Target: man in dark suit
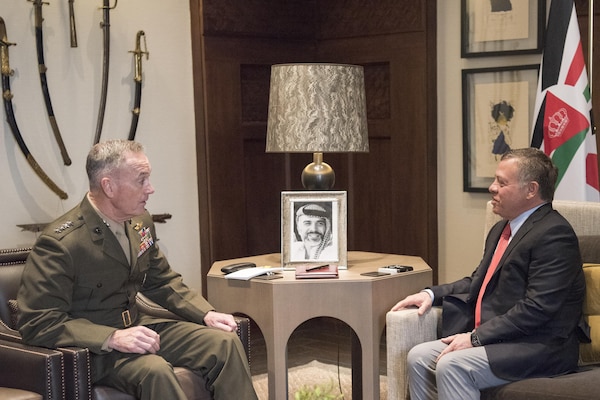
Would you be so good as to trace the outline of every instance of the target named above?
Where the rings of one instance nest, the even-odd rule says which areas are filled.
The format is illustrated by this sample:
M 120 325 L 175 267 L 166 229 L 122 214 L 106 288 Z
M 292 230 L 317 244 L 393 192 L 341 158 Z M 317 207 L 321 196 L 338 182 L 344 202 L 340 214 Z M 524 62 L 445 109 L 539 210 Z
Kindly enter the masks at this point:
M 171 366 L 186 367 L 203 376 L 215 399 L 256 399 L 244 350 L 235 332 L 236 324 L 232 315 L 216 312 L 206 300 L 183 283 L 180 275 L 173 271 L 157 244 L 156 233 L 152 218 L 145 208 L 147 200 L 154 190 L 149 180 L 151 167 L 140 143 L 123 140 L 113 140 L 95 145 L 88 154 L 86 166 L 90 186 L 89 191 L 81 203 L 51 224 L 39 237 L 31 252 L 24 269 L 18 300 L 21 311 L 18 322 L 20 332 L 27 343 L 46 347 L 75 346 L 88 347 L 91 353 L 92 382 L 111 386 L 142 399 L 186 399 Z M 157 318 L 139 313 L 135 300 L 138 291 L 181 317 L 186 321 Z
M 494 181 L 489 188 L 492 198 L 493 211 L 504 219 L 491 229 L 486 240 L 482 261 L 472 275 L 455 282 L 432 287 L 407 297 L 396 304 L 391 311 L 413 306 L 419 307 L 418 313 L 422 315 L 433 305 L 443 305 L 443 339 L 414 346 L 408 354 L 409 386 L 412 400 L 427 399 L 480 399 L 480 390 L 527 378 L 558 375 L 574 370 L 578 361 L 578 325 L 581 319 L 585 285 L 577 238 L 571 226 L 551 205 L 557 176 L 557 169 L 543 152 L 533 148 L 510 150 L 503 156 L 497 168 Z M 497 260 L 493 261 L 495 251 Z

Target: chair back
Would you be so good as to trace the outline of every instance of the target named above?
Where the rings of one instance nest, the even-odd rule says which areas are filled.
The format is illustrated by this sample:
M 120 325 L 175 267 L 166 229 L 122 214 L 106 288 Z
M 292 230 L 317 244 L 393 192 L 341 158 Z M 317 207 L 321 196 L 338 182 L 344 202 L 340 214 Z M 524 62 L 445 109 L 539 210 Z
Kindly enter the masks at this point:
M 2 323 L 11 329 L 16 329 L 13 314 L 9 306 L 9 301 L 17 299 L 17 294 L 20 284 L 21 277 L 25 262 L 31 249 L 29 248 L 15 248 L 13 249 L 4 249 L 0 250 L 0 319 Z

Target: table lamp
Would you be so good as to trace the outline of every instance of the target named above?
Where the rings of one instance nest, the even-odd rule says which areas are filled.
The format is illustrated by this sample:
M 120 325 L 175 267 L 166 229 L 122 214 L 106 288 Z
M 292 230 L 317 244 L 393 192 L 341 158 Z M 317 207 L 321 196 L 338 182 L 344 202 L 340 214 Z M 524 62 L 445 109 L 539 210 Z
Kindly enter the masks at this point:
M 267 131 L 266 152 L 313 153 L 313 162 L 306 166 L 302 173 L 302 185 L 309 190 L 330 190 L 335 182 L 335 174 L 332 168 L 323 161 L 323 152 L 368 152 L 368 138 L 363 66 L 352 65 L 316 63 L 302 63 L 300 64 L 280 64 L 271 66 L 271 75 Z

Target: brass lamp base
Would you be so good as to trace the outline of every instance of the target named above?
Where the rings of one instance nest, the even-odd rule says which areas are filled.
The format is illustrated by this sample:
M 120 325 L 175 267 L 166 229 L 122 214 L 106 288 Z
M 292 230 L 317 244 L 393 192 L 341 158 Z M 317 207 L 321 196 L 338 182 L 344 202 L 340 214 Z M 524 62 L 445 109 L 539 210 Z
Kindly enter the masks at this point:
M 335 174 L 332 168 L 328 164 L 323 162 L 323 153 L 313 153 L 313 162 L 307 165 L 302 172 L 301 179 L 304 188 L 308 190 L 328 190 L 332 189 L 335 183 Z

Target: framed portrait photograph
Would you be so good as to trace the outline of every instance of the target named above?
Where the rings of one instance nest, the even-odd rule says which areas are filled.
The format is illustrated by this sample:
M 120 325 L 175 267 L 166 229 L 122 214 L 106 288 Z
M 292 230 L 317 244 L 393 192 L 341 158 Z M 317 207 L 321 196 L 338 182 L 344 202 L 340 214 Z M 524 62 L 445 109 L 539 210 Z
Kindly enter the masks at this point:
M 282 268 L 293 268 L 299 264 L 318 264 L 329 263 L 338 265 L 339 269 L 347 268 L 347 195 L 345 191 L 290 191 L 281 193 L 281 211 L 282 221 L 281 228 Z
M 462 70 L 463 122 L 463 167 L 465 192 L 487 192 L 489 185 L 493 182 L 496 168 L 502 155 L 511 148 L 529 147 L 531 142 L 531 128 L 536 96 L 539 65 L 525 65 L 496 68 L 468 69 Z
M 461 0 L 461 58 L 516 54 L 534 54 L 542 51 L 546 17 L 546 0 Z

